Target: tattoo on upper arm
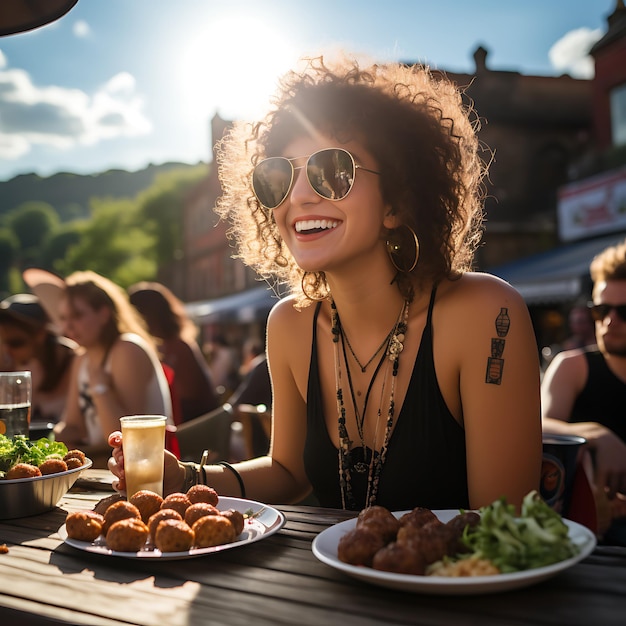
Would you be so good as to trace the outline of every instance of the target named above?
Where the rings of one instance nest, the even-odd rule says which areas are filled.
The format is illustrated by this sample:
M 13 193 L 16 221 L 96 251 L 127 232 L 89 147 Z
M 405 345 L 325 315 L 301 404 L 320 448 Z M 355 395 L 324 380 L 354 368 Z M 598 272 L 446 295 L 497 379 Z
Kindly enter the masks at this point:
M 504 362 L 503 356 L 505 345 L 505 338 L 508 333 L 510 325 L 510 319 L 508 313 L 508 309 L 503 307 L 500 312 L 495 321 L 495 326 L 498 337 L 491 339 L 491 356 L 487 359 L 486 384 L 501 384 Z

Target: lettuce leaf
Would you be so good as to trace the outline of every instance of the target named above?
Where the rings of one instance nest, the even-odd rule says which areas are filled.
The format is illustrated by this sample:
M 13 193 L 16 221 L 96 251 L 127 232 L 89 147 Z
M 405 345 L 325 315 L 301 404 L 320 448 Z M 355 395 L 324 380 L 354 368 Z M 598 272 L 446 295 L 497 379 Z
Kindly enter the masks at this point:
M 466 527 L 462 539 L 476 557 L 488 559 L 503 572 L 513 572 L 541 567 L 573 557 L 579 550 L 569 537 L 568 528 L 559 514 L 549 507 L 536 491 L 532 491 L 524 497 L 520 517 L 516 516 L 515 508 L 502 498 L 480 509 L 481 522 L 473 527 Z
M 52 458 L 63 458 L 68 451 L 66 445 L 61 442 L 52 441 L 46 438 L 32 441 L 25 436 L 19 435 L 12 437 L 7 437 L 4 435 L 0 435 L 0 477 L 4 477 L 5 472 L 11 467 L 18 463 L 27 463 L 38 466 L 47 459 Z

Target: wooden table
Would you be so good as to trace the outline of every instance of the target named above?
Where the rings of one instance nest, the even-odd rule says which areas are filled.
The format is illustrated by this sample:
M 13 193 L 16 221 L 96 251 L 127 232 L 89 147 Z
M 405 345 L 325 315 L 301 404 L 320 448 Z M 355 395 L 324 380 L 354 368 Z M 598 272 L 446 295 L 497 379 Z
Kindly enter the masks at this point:
M 279 506 L 288 519 L 284 528 L 274 535 L 256 543 L 202 557 L 179 561 L 132 560 L 89 554 L 63 544 L 57 533 L 68 511 L 91 508 L 97 500 L 111 493 L 74 490 L 60 502 L 60 507 L 40 516 L 0 522 L 0 544 L 7 544 L 9 552 L 0 556 L 0 623 L 4 626 L 64 624 L 178 626 L 209 624 L 252 626 L 263 625 L 307 625 L 442 624 L 496 626 L 529 624 L 621 626 L 626 623 L 626 548 L 599 548 L 587 559 L 552 579 L 526 589 L 481 596 L 428 596 L 384 589 L 356 581 L 318 561 L 311 551 L 311 541 L 322 529 L 352 516 L 344 511 L 298 506 Z

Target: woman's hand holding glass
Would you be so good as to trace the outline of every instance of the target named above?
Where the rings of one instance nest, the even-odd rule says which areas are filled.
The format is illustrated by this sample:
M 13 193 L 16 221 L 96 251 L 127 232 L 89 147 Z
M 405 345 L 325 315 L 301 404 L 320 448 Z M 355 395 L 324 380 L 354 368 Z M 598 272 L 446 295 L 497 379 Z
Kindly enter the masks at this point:
M 126 491 L 126 486 L 124 472 L 124 461 L 122 441 L 122 433 L 119 431 L 114 431 L 109 435 L 108 440 L 109 445 L 113 448 L 111 457 L 108 462 L 109 469 L 117 478 L 117 482 L 113 483 L 113 487 L 119 491 Z M 185 471 L 173 454 L 166 450 L 164 452 L 164 466 L 163 489 L 164 496 L 170 493 L 181 491 L 184 481 Z

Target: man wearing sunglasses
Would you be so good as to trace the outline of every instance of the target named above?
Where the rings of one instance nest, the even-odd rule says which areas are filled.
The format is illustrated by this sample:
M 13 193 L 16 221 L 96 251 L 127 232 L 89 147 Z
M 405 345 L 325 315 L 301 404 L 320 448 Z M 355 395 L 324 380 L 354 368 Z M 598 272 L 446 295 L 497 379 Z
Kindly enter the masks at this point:
M 613 521 L 604 536 L 606 542 L 626 545 L 626 241 L 618 245 L 607 248 L 592 261 L 590 270 L 593 281 L 592 301 L 589 308 L 594 320 L 597 347 L 566 351 L 558 354 L 546 370 L 542 385 L 543 429 L 547 432 L 579 435 L 586 438 L 593 459 L 595 484 L 599 494 L 606 492 Z

